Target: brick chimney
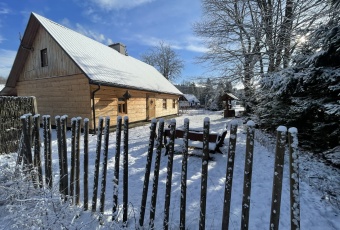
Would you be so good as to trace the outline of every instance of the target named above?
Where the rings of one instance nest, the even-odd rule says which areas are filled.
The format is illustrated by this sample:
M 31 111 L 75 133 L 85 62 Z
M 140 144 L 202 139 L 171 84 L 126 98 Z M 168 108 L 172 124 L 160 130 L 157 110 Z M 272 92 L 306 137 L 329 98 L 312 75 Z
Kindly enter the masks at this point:
M 127 56 L 126 46 L 124 44 L 120 43 L 114 43 L 108 46 L 114 49 L 120 53 Z

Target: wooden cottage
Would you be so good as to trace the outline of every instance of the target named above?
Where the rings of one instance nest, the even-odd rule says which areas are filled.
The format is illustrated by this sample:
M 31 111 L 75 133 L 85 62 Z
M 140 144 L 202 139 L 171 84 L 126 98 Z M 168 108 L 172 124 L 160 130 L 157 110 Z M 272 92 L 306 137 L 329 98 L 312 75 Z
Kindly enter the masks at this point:
M 129 116 L 129 122 L 148 120 L 157 117 L 161 117 L 178 113 L 178 99 L 183 94 L 153 67 L 132 57 L 126 55 L 125 48 L 122 44 L 115 44 L 111 46 L 107 46 L 52 21 L 32 12 L 5 87 L 0 94 L 14 96 L 36 96 L 38 111 L 41 115 L 50 114 L 53 122 L 56 115 L 62 115 L 66 114 L 70 117 L 81 117 L 90 119 L 90 128 L 94 128 L 100 116 L 110 116 L 112 126 L 116 121 L 116 116 Z

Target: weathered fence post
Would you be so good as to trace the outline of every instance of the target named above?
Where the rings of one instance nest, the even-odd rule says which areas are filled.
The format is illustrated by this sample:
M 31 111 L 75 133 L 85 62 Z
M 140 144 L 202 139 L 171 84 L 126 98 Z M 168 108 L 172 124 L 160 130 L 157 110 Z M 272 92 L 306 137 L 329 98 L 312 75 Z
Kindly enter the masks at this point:
M 201 184 L 200 206 L 200 210 L 199 227 L 200 230 L 204 230 L 205 228 L 206 205 L 207 191 L 207 185 L 208 171 L 209 151 L 209 134 L 210 120 L 207 116 L 204 120 L 203 131 L 203 150 L 202 163 Z
M 274 171 L 273 182 L 272 199 L 270 221 L 270 228 L 271 230 L 275 230 L 279 229 L 280 207 L 281 202 L 282 184 L 283 171 L 284 161 L 284 157 L 285 147 L 287 135 L 286 136 L 287 128 L 284 126 L 279 126 L 277 129 L 277 136 L 276 147 L 275 160 Z
M 189 123 L 189 119 L 185 117 L 184 122 L 184 130 L 183 139 L 184 143 L 182 151 L 183 151 L 182 165 L 181 182 L 181 192 L 180 211 L 180 229 L 183 230 L 185 229 L 186 221 L 186 201 L 187 181 L 187 168 L 188 148 L 188 141 Z
M 96 155 L 95 163 L 94 176 L 93 194 L 92 199 L 92 212 L 94 212 L 96 211 L 97 199 L 98 183 L 99 171 L 100 158 L 101 148 L 102 135 L 103 127 L 103 118 L 101 117 L 99 117 L 98 127 L 97 136 Z
M 81 117 L 77 117 L 76 120 L 76 128 L 75 132 L 76 136 L 75 145 L 75 204 L 78 205 L 79 205 L 80 201 L 80 144 L 81 126 L 81 122 L 82 118 Z
M 63 115 L 60 120 L 61 124 L 60 130 L 61 134 L 61 144 L 62 164 L 62 171 L 61 178 L 63 186 L 63 190 L 64 199 L 66 200 L 69 193 L 68 178 L 68 169 L 67 150 L 67 143 L 66 139 L 67 139 L 66 133 L 67 129 L 67 115 Z
M 63 180 L 62 175 L 63 177 L 63 160 L 62 147 L 61 130 L 61 121 L 60 116 L 55 116 L 56 132 L 57 136 L 58 148 L 59 168 L 60 179 L 59 180 L 59 190 L 61 194 L 64 194 L 64 189 Z
M 124 226 L 127 226 L 128 208 L 128 139 L 129 129 L 128 131 L 129 125 L 129 120 L 128 116 L 125 116 L 124 119 L 124 137 L 123 156 L 124 157 L 123 164 L 123 222 Z
M 253 161 L 254 139 L 255 127 L 255 123 L 251 120 L 247 122 L 247 130 L 246 151 L 245 163 L 244 174 L 244 180 L 243 191 L 242 208 L 241 229 L 248 229 L 249 221 L 250 204 L 251 190 L 252 171 Z
M 31 133 L 31 114 L 26 114 L 22 116 L 21 117 L 22 126 L 23 134 L 23 146 L 22 150 L 23 164 L 25 172 L 26 172 L 27 169 L 30 173 L 31 172 L 33 160 L 32 157 L 31 142 L 32 138 Z
M 150 135 L 148 148 L 147 161 L 145 169 L 145 173 L 144 180 L 142 196 L 141 204 L 140 209 L 140 213 L 139 224 L 141 228 L 144 224 L 144 221 L 145 209 L 147 198 L 149 183 L 150 172 L 151 168 L 153 151 L 154 146 L 155 134 L 156 127 L 157 121 L 156 119 L 152 119 L 150 129 Z
M 292 127 L 293 128 L 289 128 L 288 132 L 289 148 L 290 164 L 289 162 L 290 168 L 290 196 L 291 228 L 292 230 L 296 230 L 300 229 L 300 210 L 299 187 L 299 178 L 298 145 L 298 141 L 297 132 L 298 132 L 296 128 Z
M 158 130 L 156 145 L 156 152 L 155 161 L 154 174 L 152 192 L 151 201 L 150 214 L 150 218 L 149 223 L 150 229 L 154 229 L 154 220 L 156 211 L 156 207 L 157 195 L 158 187 L 159 173 L 161 156 L 164 127 L 164 120 L 162 117 L 159 121 L 159 125 Z
M 230 210 L 231 200 L 232 186 L 233 178 L 234 166 L 235 156 L 236 144 L 237 132 L 238 124 L 237 120 L 232 120 L 230 124 L 230 135 L 229 142 L 228 155 L 226 169 L 225 189 L 224 198 L 224 203 L 222 221 L 222 228 L 223 230 L 227 230 L 229 227 Z
M 34 130 L 34 166 L 37 171 L 37 174 L 35 180 L 35 184 L 39 187 L 41 188 L 43 184 L 42 178 L 42 174 L 41 157 L 40 155 L 41 153 L 40 131 L 40 116 L 41 115 L 37 114 L 33 116 Z
M 45 182 L 49 188 L 52 188 L 53 183 L 52 174 L 52 159 L 51 132 L 51 122 L 50 115 L 44 115 L 43 118 L 43 128 L 44 142 L 44 146 L 45 166 Z
M 89 132 L 89 120 L 90 119 L 86 118 L 84 120 L 84 165 L 83 169 L 84 181 L 84 203 L 84 210 L 88 210 L 88 158 L 89 148 L 88 144 Z
M 165 199 L 164 212 L 163 229 L 166 230 L 168 229 L 170 209 L 171 192 L 172 178 L 173 163 L 174 147 L 174 141 L 176 130 L 176 120 L 172 118 L 170 126 L 170 132 L 169 151 L 167 167 L 167 173 L 166 186 Z
M 105 200 L 106 182 L 107 170 L 108 154 L 109 136 L 110 130 L 109 132 L 110 126 L 110 117 L 106 117 L 105 121 L 104 136 L 104 143 L 103 154 L 102 173 L 101 187 L 100 204 L 100 212 L 102 216 L 104 214 Z
M 73 205 L 75 200 L 74 194 L 75 186 L 74 182 L 75 178 L 75 166 L 76 168 L 75 161 L 76 149 L 75 145 L 76 139 L 76 118 L 72 118 L 71 121 L 71 161 L 70 180 L 70 194 L 71 200 Z
M 116 145 L 115 164 L 114 170 L 113 187 L 113 203 L 112 214 L 112 218 L 113 222 L 115 220 L 117 215 L 118 199 L 118 191 L 119 179 L 119 175 L 120 155 L 121 139 L 121 135 L 122 117 L 120 116 L 117 117 L 116 134 Z

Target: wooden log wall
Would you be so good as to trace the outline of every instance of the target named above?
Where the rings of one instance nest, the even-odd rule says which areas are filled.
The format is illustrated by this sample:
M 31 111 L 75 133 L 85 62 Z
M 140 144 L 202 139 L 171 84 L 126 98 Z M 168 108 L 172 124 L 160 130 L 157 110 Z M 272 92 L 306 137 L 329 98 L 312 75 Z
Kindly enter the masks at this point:
M 21 123 L 20 118 L 23 114 L 30 113 L 33 115 L 37 113 L 36 102 L 35 97 L 0 97 L 0 109 L 1 107 L 0 114 L 0 154 L 5 154 L 17 151 L 21 132 Z

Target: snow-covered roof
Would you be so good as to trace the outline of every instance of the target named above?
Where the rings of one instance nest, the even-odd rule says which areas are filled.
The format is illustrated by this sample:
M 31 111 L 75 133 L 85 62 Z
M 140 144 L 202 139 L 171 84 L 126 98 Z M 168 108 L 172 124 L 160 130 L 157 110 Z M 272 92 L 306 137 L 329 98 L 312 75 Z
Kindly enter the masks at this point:
M 4 84 L 0 84 L 0 91 L 6 86 Z
M 61 47 L 88 77 L 93 83 L 104 84 L 120 87 L 144 90 L 165 93 L 176 94 L 181 95 L 182 93 L 152 66 L 145 63 L 130 56 L 123 55 L 112 48 L 65 27 L 35 13 L 31 13 L 55 40 Z
M 190 102 L 200 103 L 198 102 L 200 102 L 196 97 L 195 95 L 191 94 L 183 94 L 183 98 L 184 96 L 186 100 Z

